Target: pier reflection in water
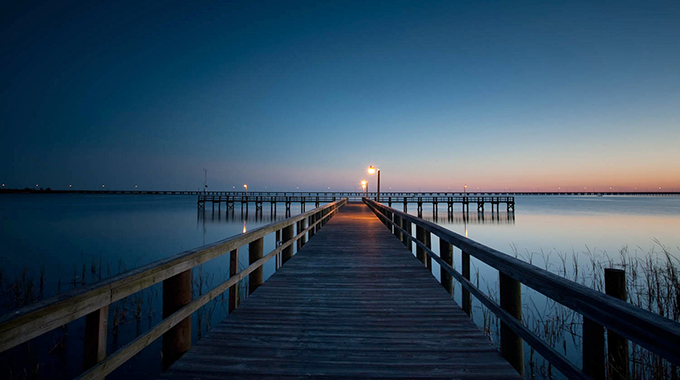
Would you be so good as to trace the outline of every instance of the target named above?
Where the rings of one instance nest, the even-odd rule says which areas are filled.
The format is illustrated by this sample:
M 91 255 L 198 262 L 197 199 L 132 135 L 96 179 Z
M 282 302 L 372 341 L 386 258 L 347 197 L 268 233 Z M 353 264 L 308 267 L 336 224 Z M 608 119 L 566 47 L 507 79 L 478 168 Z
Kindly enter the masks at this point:
M 506 224 L 510 225 L 515 224 L 515 212 L 489 213 L 478 213 L 456 212 L 454 213 L 448 213 L 442 216 L 440 216 L 436 213 L 432 215 L 419 215 L 420 218 L 438 224 L 442 223 L 451 224 L 497 224 L 501 225 Z

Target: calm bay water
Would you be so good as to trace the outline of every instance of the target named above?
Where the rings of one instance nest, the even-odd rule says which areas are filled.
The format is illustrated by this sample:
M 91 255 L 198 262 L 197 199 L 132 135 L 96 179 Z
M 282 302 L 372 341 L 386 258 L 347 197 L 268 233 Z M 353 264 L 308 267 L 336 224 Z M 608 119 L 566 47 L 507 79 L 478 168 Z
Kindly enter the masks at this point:
M 49 296 L 161 259 L 180 252 L 223 239 L 271 222 L 284 219 L 284 210 L 281 204 L 275 218 L 269 215 L 269 207 L 265 205 L 263 218 L 256 218 L 252 204 L 247 220 L 241 217 L 240 206 L 236 206 L 233 216 L 225 212 L 197 211 L 195 196 L 71 195 L 29 195 L 14 194 L 0 196 L 1 240 L 0 261 L 4 297 L 3 312 L 15 306 L 10 295 L 11 284 L 23 275 L 37 282 L 42 270 L 45 282 L 43 297 Z M 424 207 L 423 217 L 486 245 L 554 271 L 562 264 L 565 256 L 571 264 L 575 257 L 578 261 L 617 259 L 620 249 L 627 247 L 629 254 L 661 253 L 660 244 L 666 245 L 677 260 L 680 250 L 680 197 L 622 197 L 516 196 L 516 212 L 493 214 L 488 211 L 482 215 L 473 212 L 465 219 L 458 207 L 450 219 L 443 205 L 435 218 L 431 207 Z M 152 375 L 159 370 L 147 364 L 150 357 L 157 362 L 158 347 L 152 346 L 128 365 L 114 374 L 113 378 Z M 60 371 L 64 378 L 79 374 L 81 342 L 72 344 L 63 352 L 73 363 L 63 367 L 60 359 L 50 359 L 54 365 L 42 371 Z M 226 255 L 204 266 L 194 277 L 203 276 L 209 287 L 215 286 L 228 274 L 228 259 Z M 131 323 L 128 315 L 128 324 L 121 328 L 121 343 L 109 338 L 109 353 L 140 331 L 148 329 L 147 323 Z M 483 283 L 491 284 L 497 280 L 497 272 L 481 263 L 474 262 Z M 204 330 L 207 323 L 215 323 L 225 316 L 224 304 L 219 304 L 195 330 Z M 148 325 L 160 321 L 158 300 L 148 308 Z M 265 253 L 274 248 L 274 236 L 265 239 Z M 273 273 L 274 263 L 270 261 L 265 268 L 265 278 Z M 247 266 L 247 254 L 241 254 L 241 267 Z M 77 336 L 82 326 L 76 325 L 70 334 Z M 299 205 L 293 204 L 293 214 L 299 213 Z M 415 205 L 409 205 L 409 213 L 415 213 Z M 152 290 L 152 297 L 158 298 L 158 289 Z M 476 314 L 474 319 L 481 324 L 481 314 Z M 395 208 L 402 209 L 402 204 L 393 204 Z M 437 241 L 433 238 L 433 247 L 437 247 Z

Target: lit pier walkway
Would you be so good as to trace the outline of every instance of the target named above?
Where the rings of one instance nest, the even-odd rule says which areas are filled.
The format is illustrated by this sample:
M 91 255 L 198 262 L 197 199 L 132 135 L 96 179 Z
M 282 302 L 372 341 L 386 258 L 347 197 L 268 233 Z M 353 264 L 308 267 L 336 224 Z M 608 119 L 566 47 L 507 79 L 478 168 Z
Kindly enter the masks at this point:
M 161 375 L 161 379 L 336 377 L 518 379 L 519 375 L 452 299 L 445 289 L 364 204 L 347 204 L 290 260 L 256 290 L 246 301 Z

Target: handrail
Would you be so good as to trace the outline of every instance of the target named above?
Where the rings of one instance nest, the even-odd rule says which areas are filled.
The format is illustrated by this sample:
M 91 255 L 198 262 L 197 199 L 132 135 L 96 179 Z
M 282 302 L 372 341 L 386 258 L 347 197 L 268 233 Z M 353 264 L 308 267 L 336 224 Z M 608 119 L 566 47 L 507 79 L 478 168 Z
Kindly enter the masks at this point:
M 237 193 L 237 194 L 214 195 L 212 194 L 199 194 L 199 200 L 239 200 L 243 199 L 254 200 L 260 199 L 295 200 L 297 201 L 304 200 L 311 202 L 317 199 L 327 199 L 338 198 L 333 194 L 300 194 L 296 195 L 268 194 L 250 194 L 246 195 Z M 389 195 L 383 193 L 380 198 L 393 198 L 396 202 L 405 198 L 412 201 L 437 199 L 443 203 L 449 200 L 458 202 L 462 200 L 468 200 L 471 202 L 484 201 L 488 202 L 493 201 L 514 201 L 514 197 L 502 195 L 497 196 L 457 195 Z M 364 193 L 349 194 L 358 197 L 363 197 Z M 371 194 L 378 194 L 376 193 L 368 193 Z
M 275 249 L 252 263 L 203 296 L 188 303 L 148 331 L 114 353 L 80 376 L 84 378 L 100 378 L 109 373 L 156 339 L 189 316 L 196 310 L 228 289 L 250 274 L 261 268 L 266 261 L 288 248 L 292 255 L 292 244 L 300 239 L 304 239 L 306 233 L 310 231 L 310 235 L 347 203 L 347 198 L 316 208 L 308 212 L 260 227 L 248 233 L 231 237 L 214 243 L 180 253 L 171 257 L 154 262 L 84 288 L 74 290 L 17 310 L 0 317 L 0 353 L 77 319 L 104 308 L 117 301 L 151 286 L 169 280 L 203 263 L 248 244 L 261 241 L 265 235 L 278 231 L 285 231 L 282 240 L 286 238 L 286 229 L 292 229 L 297 222 L 298 234 L 278 244 Z
M 569 308 L 576 311 L 585 317 L 633 341 L 676 365 L 680 365 L 680 324 L 671 320 L 632 305 L 551 273 L 455 233 L 435 224 L 368 199 L 364 198 L 364 202 L 384 221 L 409 240 L 414 241 L 416 245 L 441 265 L 443 269 L 461 283 L 466 290 L 473 294 L 516 333 L 524 339 L 556 367 L 571 378 L 570 374 L 580 377 L 585 376 L 581 371 L 573 372 L 576 368 L 557 352 L 549 347 L 518 321 L 508 314 L 496 303 L 484 294 L 428 247 L 392 219 L 409 222 L 434 234 L 441 240 L 450 244 L 496 269 L 502 274 L 527 286 Z

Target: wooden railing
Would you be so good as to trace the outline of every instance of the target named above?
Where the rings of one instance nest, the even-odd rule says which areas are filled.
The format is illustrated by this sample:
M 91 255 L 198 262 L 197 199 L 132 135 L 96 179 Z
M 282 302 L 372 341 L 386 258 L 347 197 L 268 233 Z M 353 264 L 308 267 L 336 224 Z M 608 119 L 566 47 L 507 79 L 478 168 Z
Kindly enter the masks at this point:
M 485 246 L 435 224 L 397 210 L 369 199 L 363 200 L 396 236 L 408 247 L 415 242 L 417 258 L 431 270 L 431 259 L 440 264 L 442 285 L 453 295 L 452 279 L 459 281 L 463 287 L 462 308 L 467 314 L 471 312 L 471 294 L 500 319 L 500 346 L 502 355 L 522 374 L 524 364 L 522 339 L 526 342 L 569 379 L 604 379 L 605 327 L 610 340 L 619 336 L 634 342 L 676 365 L 680 365 L 680 324 L 546 271 L 501 252 Z M 538 337 L 521 323 L 521 283 L 583 315 L 584 324 L 583 345 L 583 370 L 577 367 L 556 350 Z M 500 305 L 476 287 L 470 281 L 470 255 L 499 271 Z M 462 251 L 462 274 L 453 268 L 453 245 Z M 440 240 L 439 256 L 431 250 L 431 234 L 436 235 Z M 412 236 L 412 224 L 416 229 L 416 237 Z M 626 362 L 618 364 L 624 368 L 630 365 Z
M 237 195 L 207 195 L 199 194 L 198 198 L 198 202 L 265 202 L 305 202 L 313 203 L 316 202 L 333 202 L 340 197 L 328 195 L 319 195 L 303 196 L 297 195 L 293 196 L 291 195 L 287 196 L 279 195 L 244 195 L 243 194 Z
M 69 292 L 15 311 L 0 318 L 0 353 L 77 319 L 85 316 L 85 350 L 84 367 L 89 369 L 78 377 L 82 379 L 101 379 L 163 335 L 163 369 L 167 367 L 189 349 L 191 342 L 191 314 L 229 289 L 229 312 L 238 306 L 238 283 L 248 276 L 250 294 L 262 283 L 263 266 L 270 258 L 281 255 L 281 265 L 293 256 L 293 244 L 297 242 L 298 249 L 304 245 L 308 233 L 310 239 L 348 200 L 343 199 L 296 216 L 260 227 L 248 233 L 236 236 L 208 245 L 184 252 L 130 271 L 87 287 Z M 144 334 L 136 338 L 110 355 L 106 356 L 107 317 L 109 305 L 160 282 L 163 282 L 163 320 Z M 221 255 L 230 252 L 230 278 L 203 295 L 192 300 L 191 269 Z M 249 266 L 238 273 L 238 249 L 248 243 Z M 270 233 L 277 233 L 276 248 L 263 256 L 263 238 Z

